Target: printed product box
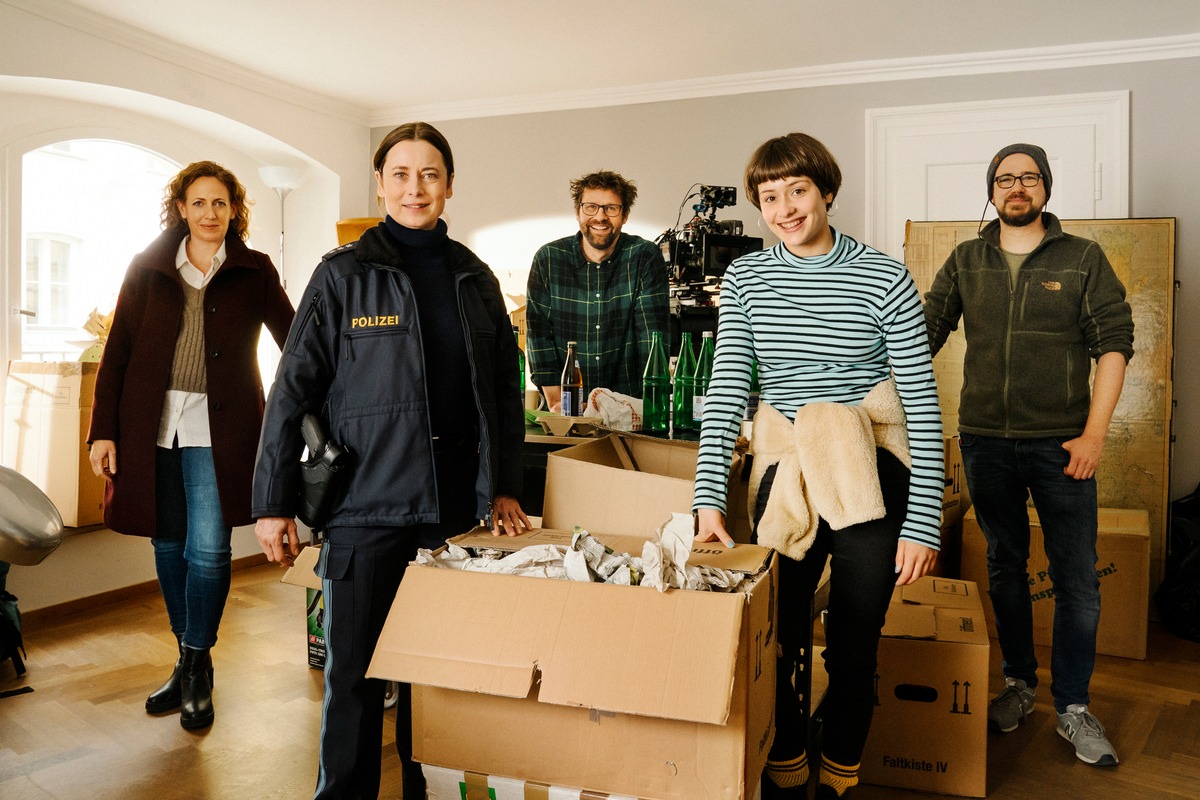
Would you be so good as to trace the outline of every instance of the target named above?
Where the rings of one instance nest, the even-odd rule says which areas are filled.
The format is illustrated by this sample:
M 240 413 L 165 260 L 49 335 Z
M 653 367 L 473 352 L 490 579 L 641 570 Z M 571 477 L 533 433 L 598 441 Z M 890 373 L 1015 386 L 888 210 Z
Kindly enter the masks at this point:
M 4 432 L 3 463 L 21 473 L 41 489 L 55 505 L 67 527 L 81 527 L 103 523 L 104 480 L 92 473 L 86 440 L 90 425 L 97 366 L 94 362 L 32 362 L 12 361 L 9 366 L 4 403 Z
M 1149 610 L 1149 514 L 1144 510 L 1100 508 L 1098 512 L 1097 562 L 1096 567 L 1101 589 L 1101 614 L 1097 638 L 1097 653 L 1139 659 L 1145 659 Z M 1031 530 L 1028 572 L 1034 615 L 1034 640 L 1037 645 L 1051 646 L 1053 637 L 1054 592 L 1043 544 L 1043 532 L 1035 509 L 1030 507 Z M 986 540 L 972 509 L 964 518 L 961 569 L 962 578 L 978 582 L 984 595 L 984 610 L 990 631 L 995 635 L 994 615 L 987 589 Z
M 303 586 L 306 592 L 307 650 L 309 667 L 316 669 L 323 669 L 326 656 L 326 649 L 324 631 L 324 610 L 321 580 L 314 571 L 318 560 L 320 549 L 319 545 L 306 547 L 302 549 L 294 564 L 286 571 L 281 579 L 281 583 Z
M 744 800 L 752 797 L 773 736 L 776 568 L 772 551 L 748 545 L 728 550 L 700 545 L 693 549 L 692 562 L 732 568 L 739 562 L 755 577 L 745 592 L 728 594 L 586 583 L 412 566 L 405 574 L 367 675 L 414 683 L 414 757 L 423 764 L 479 774 L 511 776 L 534 785 L 565 787 L 652 800 Z M 466 547 L 475 535 L 486 545 L 512 546 L 569 540 L 570 531 L 540 530 L 513 539 L 495 538 L 485 531 L 450 540 Z M 575 507 L 570 518 L 592 530 L 608 524 L 605 508 L 622 504 L 617 497 L 595 492 L 588 508 Z M 639 553 L 646 536 L 596 535 L 613 550 Z
M 640 800 L 629 796 L 609 794 L 599 794 L 583 790 L 530 783 L 523 780 L 425 765 L 423 771 L 426 781 L 426 800 Z
M 896 588 L 887 615 L 878 652 L 875 713 L 860 765 L 860 780 L 869 783 L 937 793 L 984 797 L 986 792 L 986 764 L 989 643 L 977 584 L 927 576 L 908 586 Z

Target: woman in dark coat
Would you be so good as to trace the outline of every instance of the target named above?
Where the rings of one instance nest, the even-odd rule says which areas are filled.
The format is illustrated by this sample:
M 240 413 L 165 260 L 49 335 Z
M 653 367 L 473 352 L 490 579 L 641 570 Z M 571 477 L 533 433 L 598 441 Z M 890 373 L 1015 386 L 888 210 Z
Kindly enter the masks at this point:
M 105 523 L 115 531 L 152 538 L 158 578 L 180 655 L 170 679 L 146 699 L 147 713 L 180 710 L 183 728 L 202 728 L 213 722 L 211 655 L 230 584 L 232 527 L 249 524 L 252 477 L 265 400 L 257 362 L 258 340 L 263 324 L 282 348 L 294 313 L 269 256 L 245 246 L 249 216 L 244 189 L 232 173 L 211 161 L 189 164 L 168 184 L 163 203 L 163 233 L 131 262 L 120 291 L 113 324 L 98 371 L 89 440 L 92 469 L 106 478 Z

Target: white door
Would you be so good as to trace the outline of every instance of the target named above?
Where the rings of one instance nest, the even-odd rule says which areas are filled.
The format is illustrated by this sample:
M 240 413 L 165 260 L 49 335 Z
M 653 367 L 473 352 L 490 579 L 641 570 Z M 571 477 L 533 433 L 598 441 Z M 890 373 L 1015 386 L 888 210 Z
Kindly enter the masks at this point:
M 906 220 L 970 220 L 995 217 L 995 210 L 987 202 L 986 172 L 991 156 L 1002 147 L 1015 142 L 1035 143 L 1046 150 L 1054 180 L 1048 210 L 1064 219 L 1125 218 L 1128 214 L 1128 92 L 1104 93 L 867 110 L 867 229 L 872 237 L 870 243 L 902 261 Z

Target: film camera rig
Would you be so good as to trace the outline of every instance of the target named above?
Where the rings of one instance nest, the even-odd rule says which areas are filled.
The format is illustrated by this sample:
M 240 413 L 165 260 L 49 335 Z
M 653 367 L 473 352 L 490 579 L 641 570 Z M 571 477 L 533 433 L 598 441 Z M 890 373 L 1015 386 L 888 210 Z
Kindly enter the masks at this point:
M 716 210 L 736 204 L 736 187 L 693 184 L 681 204 L 675 227 L 664 231 L 655 241 L 662 251 L 667 262 L 668 276 L 672 294 L 676 299 L 692 301 L 697 305 L 711 305 L 727 267 L 738 256 L 761 249 L 762 238 L 742 236 L 743 226 L 741 220 L 716 220 Z M 693 218 L 681 227 L 679 223 L 685 203 L 695 198 L 700 198 L 692 207 Z

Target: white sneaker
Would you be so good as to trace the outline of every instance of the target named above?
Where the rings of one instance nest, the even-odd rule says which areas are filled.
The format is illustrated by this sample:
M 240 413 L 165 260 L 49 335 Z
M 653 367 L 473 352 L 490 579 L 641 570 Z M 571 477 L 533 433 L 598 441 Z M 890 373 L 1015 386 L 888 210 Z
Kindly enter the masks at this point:
M 1088 712 L 1086 705 L 1077 704 L 1068 706 L 1067 711 L 1058 715 L 1058 733 L 1074 745 L 1077 757 L 1086 763 L 1099 766 L 1113 766 L 1119 763 L 1113 747 L 1106 737 L 1104 728 L 1094 716 Z

